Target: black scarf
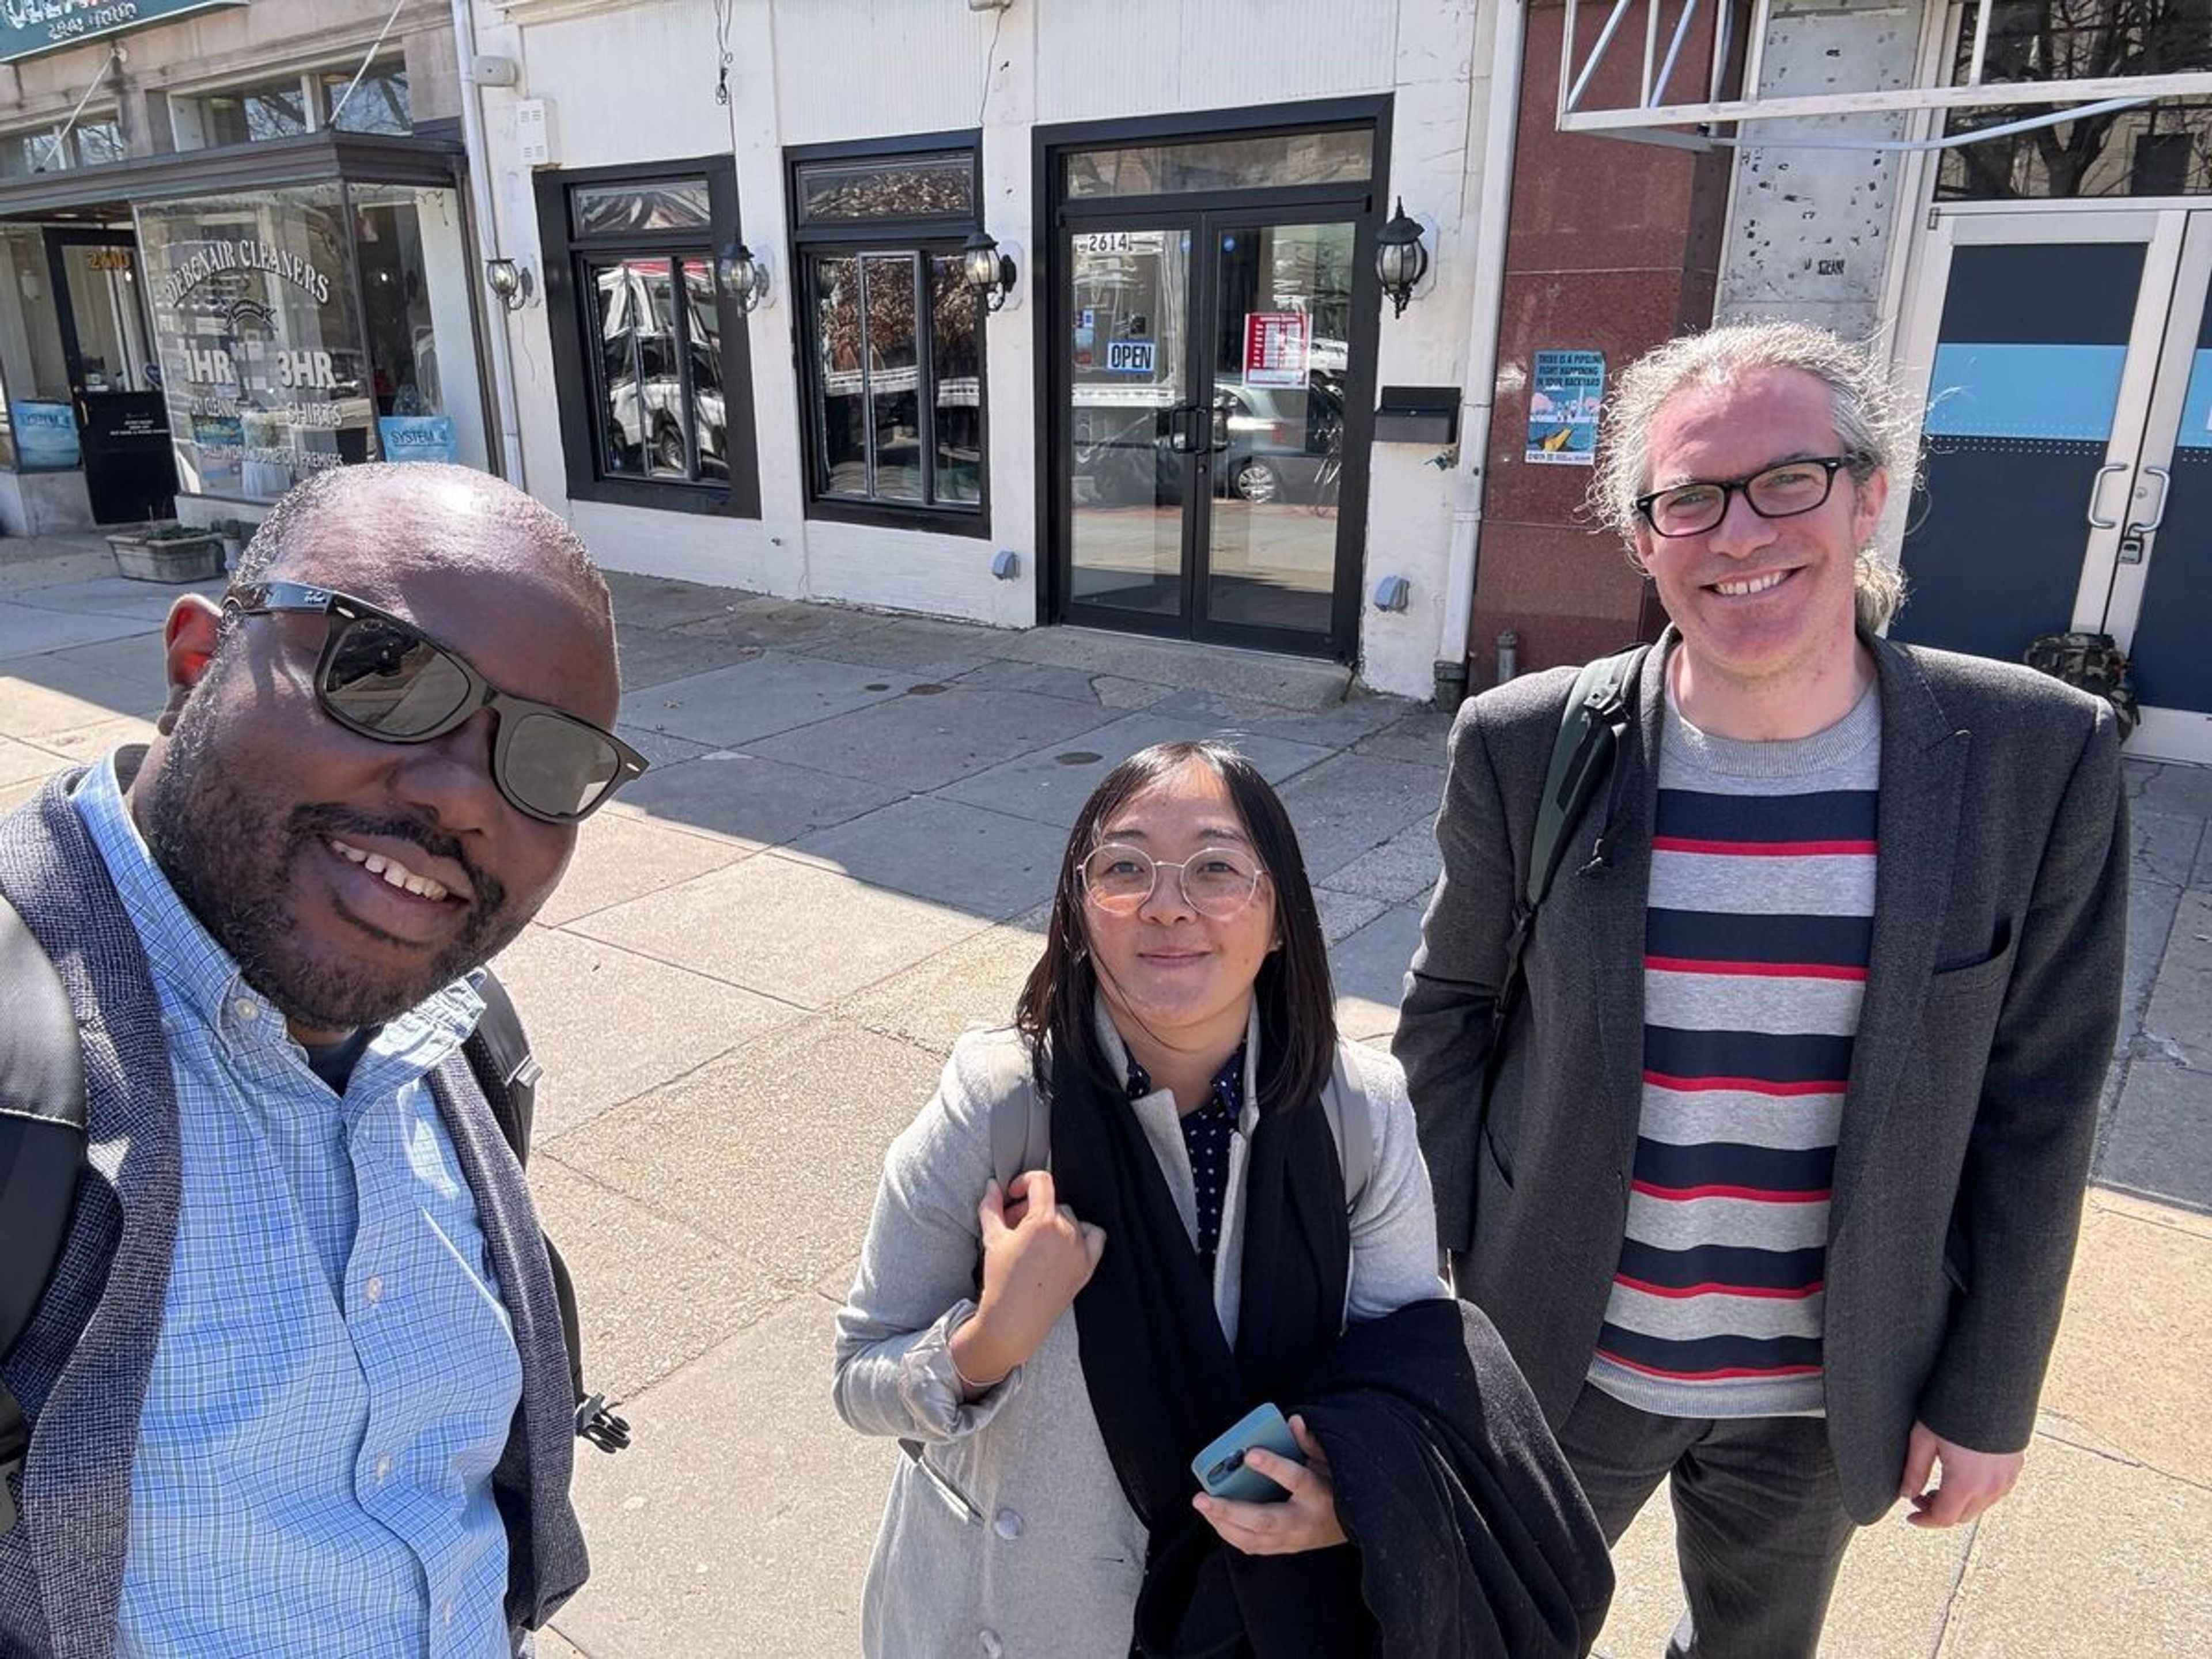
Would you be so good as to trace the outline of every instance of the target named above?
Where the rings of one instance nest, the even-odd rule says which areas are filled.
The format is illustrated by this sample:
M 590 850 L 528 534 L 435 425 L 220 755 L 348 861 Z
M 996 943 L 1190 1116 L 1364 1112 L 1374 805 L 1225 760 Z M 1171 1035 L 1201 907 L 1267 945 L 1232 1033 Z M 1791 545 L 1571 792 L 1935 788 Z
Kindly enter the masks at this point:
M 1239 1333 L 1233 1352 L 1223 1334 L 1207 1280 L 1139 1119 L 1122 1094 L 1085 1073 L 1060 1045 L 1050 1066 L 1052 1162 L 1056 1192 L 1083 1220 L 1103 1227 L 1107 1243 L 1097 1269 L 1074 1304 L 1085 1384 L 1125 1497 L 1150 1534 L 1134 1637 L 1142 1655 L 1188 1659 L 1194 1656 L 1355 1656 L 1369 1650 L 1372 1631 L 1360 1601 L 1358 1554 L 1348 1547 L 1282 1557 L 1249 1557 L 1226 1547 L 1190 1504 L 1199 1488 L 1188 1464 L 1206 1444 L 1262 1401 L 1287 1401 L 1287 1391 L 1328 1349 L 1339 1334 L 1351 1261 L 1342 1176 L 1325 1114 L 1318 1099 L 1261 1111 L 1245 1163 Z

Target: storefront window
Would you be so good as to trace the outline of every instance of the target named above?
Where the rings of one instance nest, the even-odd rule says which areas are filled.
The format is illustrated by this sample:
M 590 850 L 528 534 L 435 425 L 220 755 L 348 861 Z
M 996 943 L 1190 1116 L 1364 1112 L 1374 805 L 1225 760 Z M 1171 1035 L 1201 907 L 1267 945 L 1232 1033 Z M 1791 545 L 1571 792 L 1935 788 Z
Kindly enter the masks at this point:
M 273 501 L 301 479 L 328 466 L 386 457 L 485 462 L 458 204 L 451 189 L 328 183 L 140 207 L 137 223 L 181 491 L 257 502 Z
M 957 255 L 901 252 L 815 256 L 811 270 L 819 393 L 815 421 L 821 493 L 828 498 L 973 507 L 981 501 L 981 386 L 976 296 L 963 281 Z M 918 315 L 929 319 L 927 331 L 917 326 Z
M 457 192 L 452 189 L 356 184 L 349 186 L 380 452 L 385 459 L 445 459 L 486 468 L 485 429 L 469 292 L 470 270 Z
M 984 499 L 981 301 L 963 279 L 960 243 L 978 225 L 975 148 L 914 140 L 911 148 L 860 153 L 849 145 L 798 153 L 791 165 L 803 283 L 801 324 L 806 337 L 811 496 L 824 517 L 855 514 L 980 534 Z
M 539 179 L 540 224 L 545 228 L 549 302 L 555 307 L 554 351 L 571 496 L 680 511 L 757 514 L 758 489 L 751 441 L 750 371 L 743 313 L 717 278 L 717 258 L 737 240 L 735 172 L 727 157 Z

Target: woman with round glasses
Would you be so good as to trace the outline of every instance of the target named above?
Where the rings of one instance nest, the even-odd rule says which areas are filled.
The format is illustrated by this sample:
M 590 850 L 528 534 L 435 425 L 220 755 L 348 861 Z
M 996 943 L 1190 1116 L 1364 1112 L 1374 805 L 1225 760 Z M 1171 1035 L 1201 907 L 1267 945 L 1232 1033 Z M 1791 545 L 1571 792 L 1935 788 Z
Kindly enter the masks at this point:
M 1255 1573 L 1273 1571 L 1284 1617 L 1359 1619 L 1358 1557 L 1346 1547 L 1327 1458 L 1303 1421 L 1290 1422 L 1305 1465 L 1255 1449 L 1246 1464 L 1289 1490 L 1287 1502 L 1242 1504 L 1199 1496 L 1190 1460 L 1257 1401 L 1280 1399 L 1346 1327 L 1447 1292 L 1437 1276 L 1432 1199 L 1396 1064 L 1337 1039 L 1326 949 L 1298 847 L 1281 802 L 1247 758 L 1216 743 L 1166 743 L 1115 767 L 1079 813 L 1061 868 L 1043 952 L 1019 995 L 1014 1027 L 962 1038 L 935 1097 L 890 1148 L 856 1283 L 837 1322 L 836 1403 L 851 1425 L 904 1443 L 864 1595 L 865 1648 L 872 1656 L 974 1653 L 1126 1659 L 1150 1624 L 1171 1623 L 1224 1542 L 1239 1553 L 1238 1598 Z

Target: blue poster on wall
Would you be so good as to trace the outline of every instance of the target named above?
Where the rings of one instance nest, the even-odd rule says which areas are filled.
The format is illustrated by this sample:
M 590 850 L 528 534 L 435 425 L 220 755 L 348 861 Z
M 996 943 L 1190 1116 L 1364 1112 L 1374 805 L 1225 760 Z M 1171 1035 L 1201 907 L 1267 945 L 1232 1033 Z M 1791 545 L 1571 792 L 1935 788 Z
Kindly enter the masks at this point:
M 9 407 L 16 445 L 18 467 L 25 471 L 72 470 L 81 465 L 78 429 L 72 405 L 65 402 L 10 401 Z
M 1534 352 L 1524 461 L 1531 465 L 1593 466 L 1598 416 L 1603 394 L 1606 366 L 1603 353 L 1589 349 L 1565 350 L 1549 349 Z
M 458 439 L 452 417 L 441 416 L 385 416 L 379 419 L 380 439 L 385 459 L 392 462 L 422 461 L 459 463 Z

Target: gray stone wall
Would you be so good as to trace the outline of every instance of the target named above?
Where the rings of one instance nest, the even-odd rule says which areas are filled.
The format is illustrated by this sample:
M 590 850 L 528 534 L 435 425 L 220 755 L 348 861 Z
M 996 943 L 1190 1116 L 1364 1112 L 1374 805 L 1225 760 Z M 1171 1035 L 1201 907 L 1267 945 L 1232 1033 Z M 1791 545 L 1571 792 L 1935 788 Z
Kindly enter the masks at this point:
M 1782 316 L 1823 325 L 1854 339 L 1886 333 L 1895 319 L 1880 315 L 1893 247 L 1900 156 L 1892 150 L 1791 147 L 1786 139 L 1895 138 L 1905 136 L 1904 116 L 1836 117 L 1744 123 L 1733 186 L 1729 232 L 1716 310 L 1718 321 Z M 1763 97 L 1809 96 L 1909 85 L 1912 80 L 1921 24 L 1920 7 L 1881 0 L 1785 0 L 1771 13 L 1760 89 Z

